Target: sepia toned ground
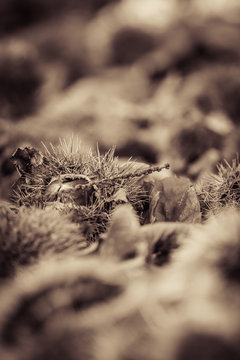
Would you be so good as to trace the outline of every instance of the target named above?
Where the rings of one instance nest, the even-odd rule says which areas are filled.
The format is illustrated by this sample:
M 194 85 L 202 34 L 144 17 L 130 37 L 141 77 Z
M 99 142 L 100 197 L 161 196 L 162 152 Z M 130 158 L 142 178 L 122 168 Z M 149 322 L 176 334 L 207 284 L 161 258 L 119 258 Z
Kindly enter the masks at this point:
M 0 323 L 0 358 L 4 360 L 77 359 L 141 360 L 240 359 L 239 335 L 240 255 L 239 203 L 240 197 L 240 166 L 238 160 L 240 146 L 240 1 L 160 0 L 93 0 L 89 1 L 39 0 L 1 0 L 0 9 L 0 277 L 1 286 Z

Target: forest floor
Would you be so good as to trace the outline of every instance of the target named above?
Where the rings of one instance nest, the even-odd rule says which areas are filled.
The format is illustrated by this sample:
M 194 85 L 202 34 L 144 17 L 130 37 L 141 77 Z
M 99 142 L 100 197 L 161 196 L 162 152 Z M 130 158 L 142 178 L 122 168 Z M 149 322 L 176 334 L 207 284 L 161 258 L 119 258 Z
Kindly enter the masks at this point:
M 0 274 L 1 283 L 0 326 L 0 358 L 4 360 L 77 360 L 81 359 L 98 360 L 214 360 L 239 359 L 240 257 L 240 168 L 238 155 L 240 147 L 240 6 L 237 0 L 222 1 L 180 0 L 98 0 L 84 1 L 44 0 L 0 1 Z

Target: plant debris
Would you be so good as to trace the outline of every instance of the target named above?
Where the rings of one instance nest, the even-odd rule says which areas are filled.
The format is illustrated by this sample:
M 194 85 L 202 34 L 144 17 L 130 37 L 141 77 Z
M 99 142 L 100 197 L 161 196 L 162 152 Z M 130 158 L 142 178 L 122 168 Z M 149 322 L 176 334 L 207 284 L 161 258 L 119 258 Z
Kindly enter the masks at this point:
M 102 155 L 98 152 L 84 151 L 72 141 L 68 143 L 64 140 L 60 140 L 60 144 L 55 148 L 52 144 L 49 149 L 45 146 L 45 154 L 33 148 L 17 149 L 12 158 L 21 176 L 17 181 L 13 188 L 13 199 L 15 203 L 21 206 L 38 206 L 44 208 L 49 206 L 53 206 L 62 213 L 71 214 L 73 222 L 89 225 L 91 229 L 88 234 L 90 241 L 95 241 L 101 233 L 105 232 L 111 213 L 116 206 L 123 202 L 128 203 L 135 209 L 139 217 L 141 217 L 145 203 L 148 202 L 146 193 L 139 183 L 139 179 L 149 174 L 170 168 L 168 163 L 161 167 L 154 166 L 135 171 L 133 165 L 130 161 L 121 164 L 114 155 L 114 149 L 110 149 L 106 154 Z
M 63 0 L 0 0 L 0 229 L 0 360 L 187 360 L 240 359 L 240 162 L 240 67 L 240 1 L 172 0 Z

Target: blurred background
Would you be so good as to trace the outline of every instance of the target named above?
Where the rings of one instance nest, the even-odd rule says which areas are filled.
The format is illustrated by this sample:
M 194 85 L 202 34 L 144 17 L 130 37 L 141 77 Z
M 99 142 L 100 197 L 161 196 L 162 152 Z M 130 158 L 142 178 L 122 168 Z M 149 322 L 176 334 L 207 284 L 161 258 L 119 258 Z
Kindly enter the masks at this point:
M 8 198 L 11 185 L 17 177 L 15 169 L 9 158 L 18 147 L 27 146 L 42 148 L 42 143 L 58 143 L 58 138 L 76 136 L 84 146 L 99 147 L 101 153 L 116 145 L 116 154 L 121 158 L 131 158 L 151 164 L 161 164 L 167 160 L 176 174 L 189 176 L 193 181 L 198 181 L 206 171 L 215 171 L 217 162 L 223 159 L 230 161 L 239 152 L 240 144 L 240 6 L 239 0 L 79 0 L 1 0 L 0 7 L 0 198 Z

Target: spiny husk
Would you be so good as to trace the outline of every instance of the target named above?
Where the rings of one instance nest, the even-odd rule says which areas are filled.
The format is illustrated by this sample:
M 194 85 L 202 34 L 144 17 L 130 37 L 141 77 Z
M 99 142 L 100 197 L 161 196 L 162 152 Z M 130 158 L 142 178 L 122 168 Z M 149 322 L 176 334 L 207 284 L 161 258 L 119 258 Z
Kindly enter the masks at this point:
M 219 163 L 217 166 L 218 173 L 206 175 L 199 185 L 197 190 L 199 197 L 201 208 L 204 215 L 208 217 L 210 215 L 219 213 L 223 208 L 228 207 L 233 207 L 240 208 L 240 166 L 238 156 L 235 160 L 234 158 L 231 165 L 226 160 L 222 163 Z
M 92 230 L 88 237 L 92 240 L 97 237 L 101 233 L 105 231 L 111 212 L 116 205 L 113 196 L 119 189 L 123 189 L 126 194 L 127 201 L 134 207 L 140 217 L 147 198 L 146 194 L 139 182 L 139 177 L 145 173 L 146 171 L 136 173 L 133 162 L 128 161 L 124 163 L 120 163 L 114 155 L 114 147 L 101 156 L 98 150 L 94 152 L 90 150 L 83 151 L 79 142 L 60 140 L 59 146 L 54 146 L 50 143 L 50 149 L 45 146 L 45 151 L 42 164 L 32 168 L 31 173 L 23 173 L 13 189 L 13 199 L 18 205 L 45 207 L 49 205 L 46 196 L 46 191 L 52 179 L 60 175 L 73 174 L 86 176 L 90 181 L 89 186 L 96 184 L 94 188 L 95 196 L 89 196 L 87 206 L 78 206 L 70 199 L 69 203 L 61 204 L 57 207 L 63 212 L 72 213 L 72 218 L 74 222 L 82 222 L 90 224 Z

